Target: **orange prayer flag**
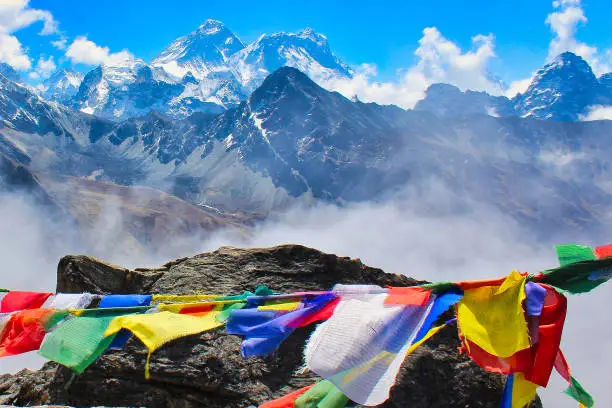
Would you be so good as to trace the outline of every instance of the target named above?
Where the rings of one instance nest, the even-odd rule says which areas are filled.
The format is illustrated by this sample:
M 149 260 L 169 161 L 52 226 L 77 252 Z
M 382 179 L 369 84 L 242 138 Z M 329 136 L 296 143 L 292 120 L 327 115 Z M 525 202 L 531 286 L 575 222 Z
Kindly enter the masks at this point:
M 20 354 L 31 351 L 38 350 L 46 333 L 46 330 L 55 316 L 64 316 L 66 313 L 58 313 L 53 309 L 33 309 L 31 310 L 25 310 L 13 313 L 0 335 L 0 357 Z

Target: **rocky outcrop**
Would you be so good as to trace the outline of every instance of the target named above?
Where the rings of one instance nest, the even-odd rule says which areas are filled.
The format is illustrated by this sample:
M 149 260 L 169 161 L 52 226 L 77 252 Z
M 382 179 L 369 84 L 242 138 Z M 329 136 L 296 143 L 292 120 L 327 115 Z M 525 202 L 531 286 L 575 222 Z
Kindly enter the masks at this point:
M 49 404 L 88 406 L 211 407 L 242 407 L 254 406 L 314 382 L 317 378 L 310 374 L 296 374 L 297 369 L 303 364 L 302 350 L 311 328 L 298 330 L 283 344 L 275 355 L 265 358 L 243 358 L 240 354 L 241 338 L 227 334 L 221 329 L 175 341 L 153 354 L 151 362 L 151 380 L 144 379 L 145 348 L 135 339 L 130 340 L 125 350 L 108 352 L 70 384 L 71 371 L 49 362 L 39 371 L 23 371 L 15 375 L 0 376 L 0 404 L 26 405 Z M 367 266 L 358 260 L 340 257 L 297 245 L 286 245 L 263 249 L 241 249 L 225 247 L 216 251 L 170 262 L 160 268 L 128 270 L 84 256 L 66 256 L 59 262 L 57 292 L 134 293 L 237 293 L 264 285 L 281 292 L 328 289 L 335 283 L 367 283 L 381 285 L 407 286 L 417 284 L 416 280 Z M 385 407 L 439 408 L 444 407 L 498 407 L 502 392 L 503 378 L 483 371 L 456 350 L 459 345 L 456 329 L 449 326 L 406 360 L 397 383 Z

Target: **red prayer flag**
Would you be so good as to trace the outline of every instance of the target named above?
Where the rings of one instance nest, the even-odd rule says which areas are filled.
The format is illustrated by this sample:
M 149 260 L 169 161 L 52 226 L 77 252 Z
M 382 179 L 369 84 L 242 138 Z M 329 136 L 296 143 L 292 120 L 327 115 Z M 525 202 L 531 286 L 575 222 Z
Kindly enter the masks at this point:
M 47 324 L 49 323 L 51 316 L 55 314 L 55 309 L 33 309 L 20 311 L 13 313 L 0 334 L 0 357 L 15 355 L 31 351 L 38 350 L 46 333 Z
M 333 314 L 337 305 L 340 301 L 340 298 L 335 298 L 329 302 L 319 310 L 312 314 L 307 316 L 304 320 L 300 320 L 298 327 L 304 327 L 316 322 L 328 320 Z
M 305 387 L 284 396 L 278 399 L 271 401 L 265 403 L 259 406 L 259 408 L 293 408 L 296 400 L 298 398 L 312 388 L 316 384 L 312 384 L 312 385 Z
M 404 305 L 421 306 L 426 305 L 429 300 L 431 294 L 430 290 L 418 287 L 389 287 L 387 296 L 385 300 L 385 305 Z
M 561 350 L 559 348 L 555 361 L 554 366 L 557 372 L 569 383 L 571 383 L 571 375 L 569 366 Z
M 534 350 L 534 358 L 532 370 L 525 378 L 529 381 L 543 387 L 547 386 L 559 349 L 567 308 L 567 299 L 550 286 L 541 284 L 547 291 L 544 306 L 539 320 L 538 343 L 531 348 Z
M 595 256 L 596 254 L 597 259 L 607 258 L 608 257 L 612 257 L 612 244 L 608 244 L 610 245 L 600 246 L 595 248 L 594 250 Z
M 11 291 L 4 296 L 0 302 L 0 313 L 8 313 L 23 310 L 40 308 L 44 303 L 53 293 L 37 292 L 31 292 Z
M 538 334 L 538 342 L 531 347 L 520 351 L 509 357 L 504 358 L 492 355 L 462 336 L 463 348 L 474 362 L 487 371 L 508 375 L 517 372 L 524 372 L 525 379 L 540 386 L 546 387 L 548 383 L 552 369 L 558 358 L 560 342 L 567 308 L 567 299 L 550 286 L 541 284 L 547 291 L 542 312 L 539 318 L 537 330 Z
M 464 345 L 464 349 L 472 360 L 486 371 L 509 375 L 516 372 L 528 372 L 531 370 L 533 358 L 531 348 L 521 350 L 509 357 L 504 358 L 492 355 L 468 339 L 462 338 Z

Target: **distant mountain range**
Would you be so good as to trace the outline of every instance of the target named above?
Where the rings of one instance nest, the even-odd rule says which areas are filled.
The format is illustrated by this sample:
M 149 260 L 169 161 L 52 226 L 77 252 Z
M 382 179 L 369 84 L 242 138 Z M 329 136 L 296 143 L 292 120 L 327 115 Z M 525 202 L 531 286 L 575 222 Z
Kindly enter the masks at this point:
M 492 96 L 483 92 L 467 91 L 463 92 L 456 87 L 446 84 L 434 84 L 428 90 L 425 98 L 417 103 L 415 109 L 430 111 L 441 117 L 455 117 L 476 114 L 483 114 L 506 117 L 515 116 L 558 121 L 577 121 L 587 114 L 590 107 L 612 105 L 612 73 L 597 78 L 586 61 L 571 52 L 565 52 L 537 72 L 527 90 L 511 99 L 501 96 Z
M 45 100 L 56 101 L 73 109 L 115 121 L 143 116 L 154 110 L 174 119 L 183 119 L 196 112 L 218 114 L 245 101 L 269 74 L 284 66 L 294 67 L 305 73 L 316 83 L 323 86 L 333 80 L 353 78 L 354 72 L 333 53 L 325 36 L 308 29 L 295 33 L 264 34 L 251 44 L 245 44 L 221 22 L 207 19 L 198 29 L 174 41 L 149 63 L 134 57 L 116 61 L 111 65 L 101 65 L 84 75 L 74 70 L 62 68 L 37 87 L 37 91 Z M 612 106 L 612 72 L 597 78 L 586 61 L 571 52 L 565 52 L 536 73 L 527 90 L 511 99 L 470 90 L 463 91 L 450 84 L 434 84 L 427 90 L 425 98 L 417 103 L 414 109 L 429 111 L 439 116 L 449 118 L 477 114 L 504 117 L 514 116 L 559 121 L 577 121 L 583 119 L 593 107 Z M 5 64 L 0 69 L 0 73 L 15 82 L 20 82 L 19 74 Z
M 90 180 L 129 186 L 140 185 L 164 191 L 198 207 L 220 212 L 243 211 L 265 214 L 299 202 L 310 203 L 319 199 L 342 204 L 347 202 L 377 200 L 408 186 L 416 190 L 415 204 L 419 202 L 418 191 L 434 179 L 447 185 L 456 196 L 489 203 L 543 235 L 560 228 L 589 229 L 607 226 L 611 190 L 609 166 L 612 149 L 602 136 L 612 132 L 612 122 L 557 122 L 515 117 L 501 118 L 478 114 L 450 118 L 420 110 L 406 111 L 396 107 L 351 101 L 340 94 L 323 89 L 296 68 L 283 67 L 270 74 L 246 100 L 219 114 L 197 113 L 183 119 L 173 119 L 156 112 L 119 122 L 90 115 L 43 99 L 27 87 L 0 75 L 0 153 L 34 174 Z M 461 208 L 460 201 L 450 206 Z M 81 187 L 88 183 L 74 182 Z
M 431 181 L 445 185 L 454 198 L 443 197 L 422 204 L 428 212 L 440 206 L 457 212 L 474 200 L 490 204 L 542 235 L 565 228 L 574 231 L 610 227 L 612 149 L 606 138 L 612 131 L 612 121 L 580 122 L 591 107 L 612 105 L 612 73 L 597 78 L 585 60 L 566 52 L 538 72 L 526 92 L 511 99 L 434 83 L 414 110 L 353 101 L 318 85 L 334 77 L 351 78 L 353 71 L 334 56 L 324 36 L 307 29 L 295 34 L 282 33 L 263 36 L 247 46 L 221 23 L 209 20 L 189 35 L 178 39 L 150 63 L 131 58 L 94 69 L 85 75 L 62 68 L 35 89 L 24 83 L 10 66 L 0 63 L 0 186 L 5 191 L 28 191 L 36 200 L 69 215 L 80 224 L 97 215 L 81 208 L 95 208 L 106 197 L 113 196 L 135 227 L 144 228 L 139 239 L 151 240 L 158 222 L 182 232 L 209 226 L 242 225 L 298 203 L 310 205 L 320 200 L 338 204 L 385 199 L 409 189 L 407 202 L 419 204 Z M 161 217 L 165 210 L 184 213 L 186 218 Z

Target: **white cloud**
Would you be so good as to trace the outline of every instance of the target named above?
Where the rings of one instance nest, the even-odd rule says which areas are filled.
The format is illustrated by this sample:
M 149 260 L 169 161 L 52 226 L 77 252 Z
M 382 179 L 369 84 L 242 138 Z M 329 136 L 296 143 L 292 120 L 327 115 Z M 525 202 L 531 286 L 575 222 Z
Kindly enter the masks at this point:
M 129 51 L 125 50 L 115 53 L 111 53 L 109 48 L 100 46 L 89 40 L 84 36 L 76 38 L 68 48 L 66 51 L 66 57 L 70 58 L 75 63 L 80 63 L 90 65 L 108 64 L 111 65 L 118 62 L 133 59 L 134 57 Z
M 49 77 L 54 70 L 55 72 L 56 66 L 53 56 L 51 56 L 47 59 L 42 58 L 44 57 L 40 57 L 37 63 L 37 65 L 34 71 L 30 72 L 29 76 L 33 79 L 45 79 Z
M 607 120 L 612 120 L 612 106 L 593 105 L 595 106 L 589 106 L 587 114 L 580 117 L 580 120 L 584 121 Z
M 65 50 L 67 46 L 67 38 L 63 37 L 59 38 L 61 39 L 55 41 L 51 41 L 51 44 L 56 48 L 60 50 Z
M 43 27 L 40 33 L 42 35 L 49 35 L 57 32 L 57 23 L 54 19 L 51 13 L 45 10 L 35 9 L 29 7 L 29 0 L 2 0 L 0 3 L 0 30 L 6 33 L 10 33 L 30 25 L 36 22 L 43 22 Z
M 493 35 L 477 35 L 472 38 L 472 49 L 464 52 L 458 45 L 445 38 L 436 27 L 428 27 L 423 30 L 423 35 L 415 54 L 419 59 L 416 65 L 402 71 L 399 80 L 395 82 L 381 82 L 374 80 L 377 74 L 375 65 L 365 64 L 360 67 L 352 79 L 334 79 L 322 84 L 331 89 L 336 90 L 348 97 L 357 96 L 363 101 L 397 105 L 404 108 L 411 108 L 423 97 L 428 86 L 434 83 L 443 82 L 455 85 L 462 89 L 469 89 L 485 91 L 494 94 L 500 94 L 504 91 L 502 85 L 491 77 L 488 72 L 487 67 L 491 59 L 495 57 Z
M 603 74 L 612 70 L 610 63 L 610 50 L 604 51 L 603 54 L 595 47 L 577 40 L 576 35 L 578 27 L 587 23 L 587 19 L 582 8 L 581 0 L 561 0 L 553 2 L 553 12 L 547 16 L 546 22 L 550 27 L 555 36 L 549 46 L 549 60 L 564 52 L 568 51 L 572 52 L 588 61 L 596 75 Z
M 5 62 L 17 69 L 23 70 L 27 70 L 31 68 L 32 64 L 30 59 L 27 55 L 18 39 L 12 34 L 13 32 L 31 25 L 37 22 L 44 22 L 40 34 L 47 35 L 57 32 L 57 24 L 50 12 L 44 10 L 34 9 L 29 7 L 29 0 L 2 0 L 0 3 L 0 62 Z
M 515 81 L 512 82 L 504 93 L 505 96 L 511 98 L 515 96 L 520 93 L 524 93 L 528 88 L 532 81 L 532 77 L 524 79 Z
M 14 69 L 27 70 L 31 68 L 31 60 L 25 53 L 18 39 L 14 36 L 0 33 L 0 62 L 4 62 L 10 64 Z

